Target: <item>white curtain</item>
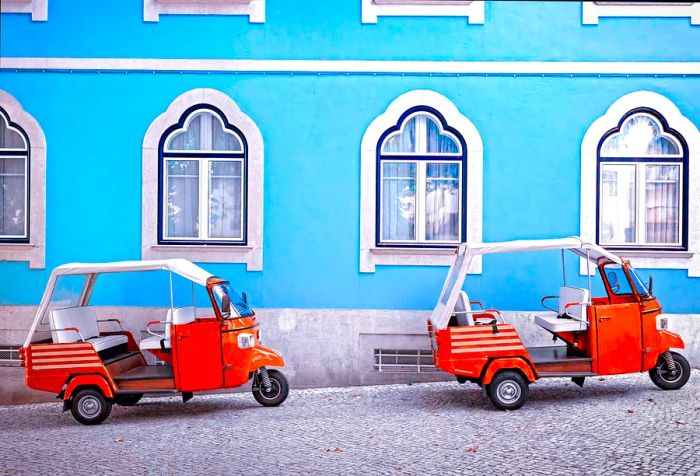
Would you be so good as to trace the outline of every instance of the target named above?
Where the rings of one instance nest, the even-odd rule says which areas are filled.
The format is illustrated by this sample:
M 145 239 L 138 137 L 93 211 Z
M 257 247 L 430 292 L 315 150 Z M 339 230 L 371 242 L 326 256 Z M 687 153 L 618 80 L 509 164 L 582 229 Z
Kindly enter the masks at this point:
M 382 181 L 382 240 L 416 240 L 415 220 L 416 163 L 404 163 L 384 161 L 382 165 L 383 176 Z
M 199 162 L 195 160 L 168 160 L 166 164 L 167 168 L 167 236 L 175 238 L 198 238 L 199 208 Z
M 636 164 L 603 164 L 602 169 L 602 183 L 600 201 L 600 234 L 602 243 L 633 243 L 637 241 L 636 232 Z
M 210 179 L 209 183 L 210 203 L 209 232 L 211 238 L 242 238 L 242 196 L 241 192 L 243 185 L 242 162 L 236 161 L 210 161 Z
M 0 158 L 0 209 L 2 213 L 0 221 L 0 236 L 25 236 L 26 194 L 25 157 Z
M 680 166 L 676 165 L 665 166 L 661 165 L 646 165 L 646 242 L 651 243 L 679 243 L 679 194 Z
M 425 240 L 437 240 L 441 241 L 448 240 L 454 241 L 459 239 L 459 205 L 460 201 L 459 186 L 459 164 L 428 163 L 426 167 L 425 230 Z
M 431 117 L 426 117 L 427 131 L 427 152 L 432 153 L 459 153 L 459 147 L 455 140 L 450 136 L 444 133 L 440 134 L 439 125 Z

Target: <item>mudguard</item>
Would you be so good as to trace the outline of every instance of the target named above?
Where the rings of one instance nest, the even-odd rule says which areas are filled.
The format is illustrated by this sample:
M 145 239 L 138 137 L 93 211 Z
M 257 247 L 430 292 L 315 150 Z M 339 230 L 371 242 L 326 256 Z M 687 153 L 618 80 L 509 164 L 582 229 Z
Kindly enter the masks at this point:
M 78 375 L 69 380 L 66 390 L 63 394 L 63 400 L 68 401 L 70 400 L 75 390 L 80 387 L 88 387 L 90 386 L 99 388 L 106 398 L 113 398 L 114 392 L 105 378 L 98 374 L 90 374 L 86 375 Z
M 510 369 L 517 369 L 521 371 L 529 382 L 534 382 L 538 377 L 533 370 L 527 361 L 521 358 L 497 358 L 488 365 L 481 379 L 482 384 L 486 385 L 491 383 L 496 373 L 501 370 Z
M 253 347 L 253 356 L 250 362 L 250 371 L 255 371 L 263 366 L 268 367 L 284 367 L 285 365 L 284 360 L 280 354 L 269 348 L 261 346 Z
M 685 348 L 684 342 L 681 337 L 677 334 L 673 332 L 666 330 L 660 330 L 659 348 L 663 351 L 673 348 Z

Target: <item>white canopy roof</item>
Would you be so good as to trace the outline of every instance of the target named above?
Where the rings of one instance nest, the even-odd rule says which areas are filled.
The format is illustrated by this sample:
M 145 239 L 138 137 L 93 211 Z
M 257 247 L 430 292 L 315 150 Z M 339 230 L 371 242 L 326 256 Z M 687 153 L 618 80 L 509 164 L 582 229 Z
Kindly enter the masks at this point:
M 96 275 L 106 273 L 129 272 L 164 270 L 173 272 L 198 285 L 205 286 L 208 278 L 214 276 L 200 267 L 185 259 L 165 259 L 161 260 L 111 262 L 107 263 L 70 263 L 59 266 L 52 271 L 34 320 L 24 345 L 28 346 L 31 342 L 32 337 L 42 321 L 51 301 L 58 277 L 66 275 L 88 275 L 83 293 L 82 300 L 78 305 L 82 306 L 89 302 L 92 286 L 88 281 L 94 281 Z
M 467 243 L 460 245 L 456 252 L 456 258 L 450 269 L 442 289 L 440 297 L 430 317 L 431 324 L 437 329 L 442 329 L 446 328 L 452 313 L 460 291 L 462 288 L 472 257 L 484 254 L 531 251 L 552 250 L 570 250 L 581 257 L 586 258 L 593 263 L 597 263 L 600 259 L 606 259 L 619 264 L 623 263 L 621 259 L 598 245 L 586 242 L 578 237 L 567 237 L 569 238 L 534 240 L 521 240 L 505 242 L 483 243 Z
M 162 260 L 138 261 L 127 261 L 103 263 L 70 263 L 59 266 L 53 270 L 52 275 L 58 276 L 65 275 L 73 275 L 96 274 L 120 272 L 151 271 L 154 270 L 165 270 L 173 272 L 183 277 L 200 285 L 205 286 L 208 278 L 213 275 L 200 267 L 185 259 L 164 259 Z

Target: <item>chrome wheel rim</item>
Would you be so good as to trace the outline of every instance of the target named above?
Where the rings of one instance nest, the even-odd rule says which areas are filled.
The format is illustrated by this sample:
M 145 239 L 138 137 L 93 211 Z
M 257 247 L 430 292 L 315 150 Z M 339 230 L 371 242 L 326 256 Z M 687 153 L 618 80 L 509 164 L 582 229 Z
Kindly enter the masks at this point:
M 101 409 L 101 403 L 96 397 L 92 396 L 88 396 L 81 399 L 79 403 L 78 408 L 80 414 L 87 418 L 92 418 L 98 415 Z
M 261 386 L 260 390 L 260 394 L 266 399 L 271 400 L 276 398 L 280 395 L 281 391 L 281 387 L 276 380 L 271 378 L 270 381 L 270 385 L 271 387 L 269 392 L 265 391 L 265 389 Z
M 683 368 L 679 363 L 674 360 L 676 368 L 676 374 L 672 374 L 665 361 L 657 369 L 657 374 L 660 379 L 667 383 L 673 383 L 679 380 L 683 375 Z
M 519 385 L 515 381 L 507 380 L 500 383 L 497 388 L 496 391 L 499 400 L 505 404 L 511 404 L 515 402 L 520 398 L 521 394 L 521 390 Z

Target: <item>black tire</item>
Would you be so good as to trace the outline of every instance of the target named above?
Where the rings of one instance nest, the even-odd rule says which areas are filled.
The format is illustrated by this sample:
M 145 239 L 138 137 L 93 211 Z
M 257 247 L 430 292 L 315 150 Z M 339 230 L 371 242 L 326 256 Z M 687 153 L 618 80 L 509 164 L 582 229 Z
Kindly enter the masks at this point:
M 112 402 L 106 399 L 100 390 L 88 388 L 87 389 L 79 390 L 72 399 L 71 412 L 75 419 L 82 424 L 87 425 L 94 425 L 102 423 L 110 414 L 112 406 Z
M 681 354 L 674 352 L 670 353 L 676 365 L 677 372 L 674 376 L 669 370 L 666 361 L 663 356 L 659 356 L 657 366 L 649 370 L 649 375 L 653 383 L 658 387 L 665 390 L 675 390 L 679 389 L 685 385 L 689 379 L 691 370 L 688 361 Z
M 127 407 L 136 405 L 140 400 L 143 396 L 143 394 L 123 394 L 119 395 L 114 395 L 114 402 L 118 405 Z
M 257 402 L 264 406 L 277 406 L 284 402 L 288 396 L 289 388 L 288 382 L 282 373 L 276 369 L 267 370 L 271 385 L 270 392 L 266 392 L 262 387 L 257 376 L 256 379 L 258 389 L 253 391 L 253 395 Z
M 456 380 L 459 384 L 463 384 L 467 382 L 467 378 L 463 376 L 459 375 L 456 376 Z
M 499 409 L 504 410 L 514 410 L 519 408 L 528 400 L 529 392 L 529 386 L 522 374 L 516 371 L 506 370 L 502 370 L 497 373 L 490 384 L 486 386 L 486 392 L 487 396 L 493 405 Z

